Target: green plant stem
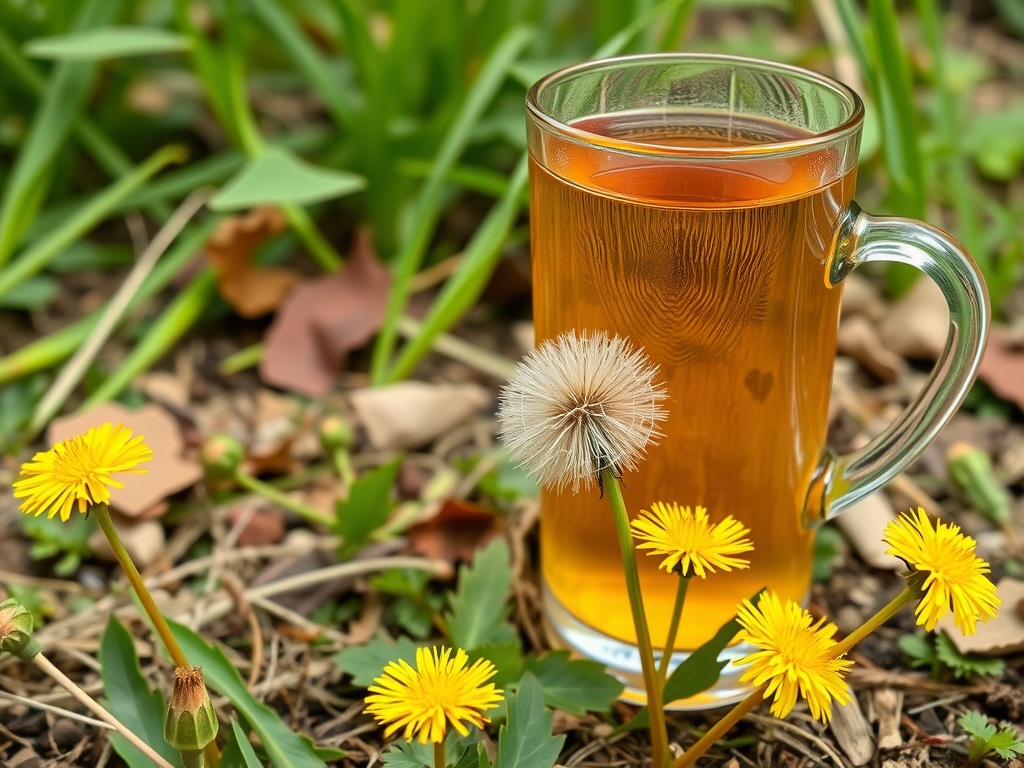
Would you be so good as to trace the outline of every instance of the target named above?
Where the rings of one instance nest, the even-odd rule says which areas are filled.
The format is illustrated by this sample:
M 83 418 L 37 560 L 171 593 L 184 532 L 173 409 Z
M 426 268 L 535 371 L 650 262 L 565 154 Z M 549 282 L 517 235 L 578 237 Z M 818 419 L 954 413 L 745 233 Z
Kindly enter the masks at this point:
M 679 625 L 690 579 L 688 576 L 680 576 L 667 637 L 658 669 L 658 676 L 660 684 L 663 690 L 667 678 Z
M 612 508 L 620 545 L 628 594 L 637 638 L 637 644 L 647 696 L 652 746 L 652 767 L 664 768 L 668 754 L 667 730 L 659 680 L 653 656 L 653 650 L 643 604 L 633 539 L 630 532 L 628 515 L 618 479 L 611 469 L 603 469 L 601 476 L 603 487 Z
M 191 666 L 147 588 L 133 561 L 124 546 L 115 528 L 106 504 L 96 504 L 90 510 L 111 546 L 116 558 L 129 580 L 175 666 Z M 215 740 L 205 747 L 204 754 L 210 768 L 219 768 L 221 756 Z
M 858 642 L 885 623 L 903 607 L 914 600 L 920 594 L 915 590 L 908 587 L 863 624 L 838 643 L 834 650 L 835 659 L 845 655 Z
M 764 699 L 764 693 L 767 688 L 767 682 L 738 704 L 708 730 L 698 741 L 672 762 L 671 768 L 689 768 L 728 731 Z
M 337 448 L 332 453 L 332 460 L 347 495 L 349 490 L 356 479 L 352 465 L 350 453 L 346 448 Z
M 122 542 L 115 528 L 106 504 L 96 504 L 90 510 L 110 544 L 116 558 L 129 580 L 175 666 L 189 666 L 188 661 L 172 633 Z
M 259 364 L 265 351 L 265 345 L 263 341 L 246 347 L 231 355 L 222 359 L 218 366 L 218 373 L 225 376 L 233 375 Z
M 240 486 L 252 492 L 260 495 L 278 505 L 295 513 L 308 522 L 329 526 L 334 522 L 329 516 L 311 507 L 296 501 L 272 485 L 245 473 L 240 468 L 233 473 L 233 480 Z
M 444 741 L 434 743 L 434 762 L 435 768 L 446 768 L 446 763 Z

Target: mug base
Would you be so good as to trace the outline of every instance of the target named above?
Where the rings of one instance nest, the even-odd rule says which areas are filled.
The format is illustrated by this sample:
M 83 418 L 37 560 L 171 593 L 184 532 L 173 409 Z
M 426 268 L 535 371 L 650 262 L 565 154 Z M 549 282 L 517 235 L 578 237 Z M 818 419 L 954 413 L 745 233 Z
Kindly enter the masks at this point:
M 636 646 L 599 632 L 575 618 L 554 596 L 542 579 L 542 611 L 545 633 L 554 648 L 568 650 L 574 655 L 602 663 L 608 672 L 623 682 L 626 687 L 620 697 L 622 701 L 642 706 L 647 702 L 639 653 Z M 759 650 L 748 643 L 739 643 L 724 649 L 718 660 L 728 661 L 715 685 L 692 697 L 672 702 L 666 709 L 678 711 L 695 711 L 727 706 L 740 702 L 754 690 L 749 684 L 738 679 L 747 666 L 735 666 L 732 662 Z M 670 670 L 674 669 L 691 655 L 683 650 L 673 653 Z M 655 650 L 655 662 L 660 661 L 660 654 Z

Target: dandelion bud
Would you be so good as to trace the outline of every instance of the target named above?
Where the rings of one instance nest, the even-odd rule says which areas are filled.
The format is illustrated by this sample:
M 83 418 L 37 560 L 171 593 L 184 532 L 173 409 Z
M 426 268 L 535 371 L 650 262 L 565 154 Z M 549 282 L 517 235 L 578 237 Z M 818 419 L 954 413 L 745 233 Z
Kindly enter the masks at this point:
M 173 690 L 165 717 L 164 736 L 167 743 L 181 752 L 186 766 L 202 766 L 202 750 L 215 739 L 219 726 L 218 720 L 203 679 L 201 667 L 176 667 Z
M 211 478 L 218 479 L 232 477 L 241 466 L 245 455 L 244 447 L 234 438 L 224 434 L 219 434 L 208 439 L 201 448 L 200 457 L 207 475 Z
M 34 620 L 30 612 L 14 599 L 10 598 L 0 603 L 0 652 L 10 653 L 24 660 L 30 660 L 40 652 L 39 643 L 33 638 Z
M 347 450 L 351 447 L 353 440 L 353 433 L 348 424 L 340 416 L 329 416 L 321 423 L 319 435 L 320 442 L 325 452 L 331 453 L 337 450 Z

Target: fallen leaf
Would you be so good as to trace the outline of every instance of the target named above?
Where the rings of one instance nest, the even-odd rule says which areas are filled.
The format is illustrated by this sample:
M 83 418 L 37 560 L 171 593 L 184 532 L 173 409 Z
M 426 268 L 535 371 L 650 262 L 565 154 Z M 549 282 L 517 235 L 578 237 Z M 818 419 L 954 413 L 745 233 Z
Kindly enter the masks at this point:
M 243 216 L 227 216 L 220 223 L 207 244 L 207 257 L 218 277 L 218 292 L 242 317 L 258 317 L 274 310 L 300 279 L 299 274 L 289 269 L 256 267 L 251 261 L 255 251 L 264 240 L 282 231 L 286 224 L 283 214 L 276 208 L 263 207 L 254 209 Z
M 248 515 L 248 520 L 237 536 L 237 546 L 259 546 L 275 544 L 281 541 L 284 537 L 286 530 L 284 513 L 281 509 L 261 506 L 250 513 L 249 508 L 243 504 L 231 508 L 228 515 L 229 525 L 234 527 L 244 515 Z
M 909 290 L 892 305 L 880 324 L 879 331 L 883 343 L 891 351 L 907 358 L 936 360 L 944 348 L 949 331 L 949 317 L 948 306 L 940 290 L 930 279 L 920 279 Z
M 116 523 L 119 537 L 138 569 L 145 570 L 163 555 L 166 545 L 166 539 L 163 527 L 157 520 L 129 520 L 122 517 Z M 95 556 L 108 562 L 114 562 L 116 558 L 108 540 L 101 530 L 97 529 L 89 538 L 89 546 Z
M 866 317 L 858 315 L 844 319 L 839 328 L 837 340 L 838 351 L 856 360 L 865 368 L 884 382 L 896 381 L 907 369 L 907 364 L 904 358 L 885 347 L 882 342 L 877 328 L 873 322 Z
M 491 391 L 474 384 L 433 384 L 409 381 L 387 386 L 357 390 L 350 395 L 352 407 L 366 431 L 371 447 L 381 450 L 400 450 L 424 445 L 461 424 L 491 403 Z
M 502 533 L 502 521 L 497 515 L 474 503 L 458 499 L 448 499 L 433 518 L 411 526 L 406 532 L 412 551 L 427 558 L 444 560 L 450 562 L 471 562 L 475 551 Z
M 887 545 L 882 541 L 881 537 L 887 524 L 897 516 L 887 496 L 882 491 L 876 491 L 855 504 L 843 513 L 836 517 L 836 524 L 843 532 L 854 549 L 865 562 L 872 567 L 886 570 L 901 571 L 906 569 L 905 564 L 893 555 L 886 554 Z
M 378 260 L 366 232 L 360 232 L 345 269 L 337 273 L 304 282 L 294 288 L 282 304 L 266 335 L 264 352 L 259 373 L 268 384 L 311 396 L 322 396 L 331 390 L 338 376 L 344 369 L 349 353 L 367 342 L 382 324 L 389 292 L 390 280 L 388 273 Z
M 1024 409 L 1024 348 L 1011 334 L 1006 328 L 998 327 L 993 328 L 979 368 L 979 376 L 996 395 Z
M 937 628 L 947 632 L 961 653 L 978 653 L 994 655 L 1009 655 L 1024 650 L 1024 619 L 1018 610 L 1018 605 L 1024 598 L 1024 581 L 1005 577 L 996 584 L 997 595 L 1002 602 L 996 617 L 985 623 L 978 622 L 974 635 L 965 636 L 955 627 L 952 614 L 948 614 L 938 621 Z
M 177 423 L 161 406 L 151 404 L 137 410 L 130 410 L 117 403 L 105 403 L 83 413 L 54 419 L 49 426 L 47 437 L 51 444 L 87 432 L 89 428 L 108 423 L 122 423 L 136 434 L 143 436 L 147 444 L 153 451 L 153 459 L 141 466 L 148 471 L 140 475 L 125 475 L 119 478 L 126 484 L 124 488 L 111 490 L 111 508 L 124 516 L 136 518 L 151 512 L 168 496 L 189 487 L 203 478 L 203 471 L 198 462 L 183 457 L 184 442 Z

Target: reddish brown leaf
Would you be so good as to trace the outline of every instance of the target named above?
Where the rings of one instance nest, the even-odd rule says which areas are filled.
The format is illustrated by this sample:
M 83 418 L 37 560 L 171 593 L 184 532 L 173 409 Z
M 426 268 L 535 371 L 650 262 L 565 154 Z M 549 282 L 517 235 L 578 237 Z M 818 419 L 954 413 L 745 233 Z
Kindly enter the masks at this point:
M 116 403 L 106 403 L 83 413 L 56 419 L 51 423 L 47 435 L 50 442 L 54 443 L 85 432 L 90 428 L 107 423 L 122 423 L 138 435 L 142 435 L 153 452 L 153 459 L 142 466 L 148 472 L 140 475 L 125 475 L 118 478 L 126 484 L 123 489 L 111 489 L 111 507 L 126 517 L 140 518 L 163 514 L 167 507 L 161 503 L 165 498 L 194 484 L 202 478 L 204 472 L 197 462 L 182 457 L 184 442 L 176 422 L 163 408 L 151 404 L 137 410 L 130 410 Z
M 298 281 L 300 276 L 291 270 L 276 268 L 260 268 L 252 265 L 252 257 L 256 249 L 265 239 L 283 230 L 286 224 L 284 217 L 277 208 L 257 208 L 242 216 L 230 216 L 221 221 L 207 245 L 207 256 L 218 277 L 218 289 L 223 298 L 243 317 L 257 317 L 273 311 Z
M 1015 403 L 1019 408 L 1024 409 L 1024 346 L 1014 339 L 1006 328 L 994 326 L 979 369 L 979 376 L 995 394 L 1008 401 Z
M 411 526 L 406 533 L 413 551 L 426 557 L 450 562 L 471 561 L 475 551 L 502 532 L 502 521 L 498 516 L 471 502 L 457 499 L 449 499 L 443 505 L 439 513 L 430 520 Z
M 387 271 L 379 262 L 366 234 L 360 234 L 346 267 L 341 272 L 305 282 L 293 289 L 283 303 L 266 336 L 266 346 L 260 367 L 261 377 L 269 384 L 311 396 L 320 396 L 330 391 L 339 373 L 343 371 L 349 353 L 367 342 L 379 328 L 383 320 L 390 282 Z
M 275 544 L 281 541 L 285 534 L 285 521 L 283 512 L 276 508 L 261 508 L 254 511 L 237 536 L 237 545 L 242 546 L 259 546 Z M 236 506 L 229 511 L 229 522 L 231 526 L 236 525 L 243 515 L 247 513 L 247 509 L 243 506 Z

